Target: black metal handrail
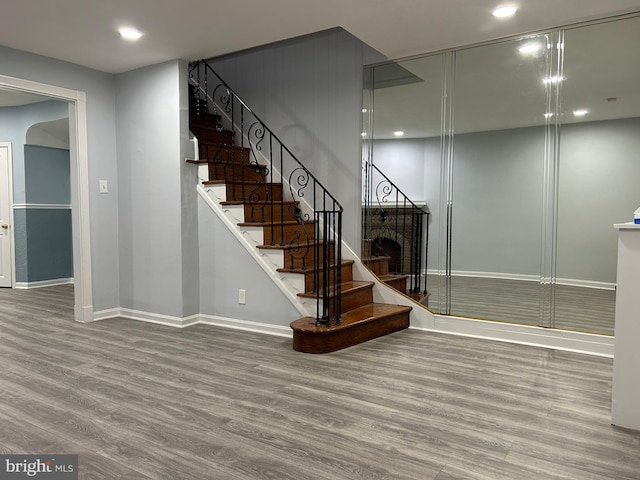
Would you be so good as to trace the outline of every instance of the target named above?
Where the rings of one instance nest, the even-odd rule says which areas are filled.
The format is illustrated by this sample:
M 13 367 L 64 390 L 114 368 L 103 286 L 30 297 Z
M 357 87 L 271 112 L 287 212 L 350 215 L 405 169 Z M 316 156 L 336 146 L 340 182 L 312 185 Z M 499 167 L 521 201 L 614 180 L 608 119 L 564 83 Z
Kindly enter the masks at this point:
M 426 293 L 426 262 L 428 250 L 428 220 L 430 212 L 418 206 L 411 200 L 375 165 L 367 162 L 365 167 L 372 170 L 365 173 L 370 190 L 365 197 L 365 211 L 363 215 L 365 227 L 364 236 L 371 240 L 371 255 L 376 256 L 384 256 L 391 257 L 390 272 L 396 274 L 409 275 L 408 281 L 407 292 L 411 294 Z M 397 255 L 392 251 L 393 247 L 389 240 L 399 247 L 399 251 Z
M 265 245 L 285 250 L 285 270 L 313 272 L 313 290 L 316 300 L 316 325 L 340 324 L 342 241 L 342 206 L 235 92 L 221 78 L 204 59 L 189 64 L 189 80 L 191 87 L 191 102 L 190 106 L 191 124 L 200 126 L 194 132 L 200 143 L 200 158 L 207 159 L 215 177 L 234 187 L 227 190 L 227 202 L 243 204 L 245 209 L 245 222 L 260 224 L 265 228 Z M 216 141 L 205 141 L 214 136 Z

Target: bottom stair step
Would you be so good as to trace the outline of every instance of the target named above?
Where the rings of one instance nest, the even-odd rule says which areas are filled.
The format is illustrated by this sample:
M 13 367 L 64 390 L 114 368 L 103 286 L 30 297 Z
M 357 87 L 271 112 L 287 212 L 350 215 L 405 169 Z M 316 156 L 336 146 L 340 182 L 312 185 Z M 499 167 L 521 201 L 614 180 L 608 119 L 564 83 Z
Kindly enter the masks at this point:
M 293 331 L 293 349 L 305 353 L 326 353 L 335 351 L 404 329 L 409 328 L 409 315 L 412 307 L 406 306 L 372 303 L 343 313 L 341 325 L 328 327 L 315 325 L 315 317 L 304 317 L 291 323 L 291 327 Z

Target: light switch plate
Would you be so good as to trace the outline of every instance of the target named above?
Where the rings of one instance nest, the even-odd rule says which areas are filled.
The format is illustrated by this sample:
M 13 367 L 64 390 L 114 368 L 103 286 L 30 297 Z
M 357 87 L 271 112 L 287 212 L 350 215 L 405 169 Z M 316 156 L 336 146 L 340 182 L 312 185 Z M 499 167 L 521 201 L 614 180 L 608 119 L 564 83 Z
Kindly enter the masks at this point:
M 100 180 L 99 183 L 99 189 L 100 193 L 108 193 L 108 184 L 107 180 Z

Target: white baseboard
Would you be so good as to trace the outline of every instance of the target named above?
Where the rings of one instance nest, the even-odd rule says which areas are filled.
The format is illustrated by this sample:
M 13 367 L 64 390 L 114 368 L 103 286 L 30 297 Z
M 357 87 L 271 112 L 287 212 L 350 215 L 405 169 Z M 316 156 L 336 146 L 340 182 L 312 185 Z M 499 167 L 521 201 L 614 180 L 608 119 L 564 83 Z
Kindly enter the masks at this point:
M 614 354 L 614 337 L 610 336 L 593 334 L 523 325 L 449 316 L 434 314 L 432 318 L 425 321 L 413 321 L 411 327 L 415 329 L 485 339 L 574 352 L 612 358 Z
M 203 315 L 201 313 L 199 323 L 209 325 L 248 331 L 252 332 L 272 335 L 284 337 L 292 337 L 292 329 L 288 326 L 282 326 L 229 318 L 217 316 Z
M 465 277 L 486 278 L 512 280 L 540 282 L 542 277 L 534 275 L 497 272 L 460 271 L 454 270 L 450 273 L 454 277 Z M 609 290 L 615 290 L 616 283 L 587 280 L 564 278 L 556 278 L 555 283 L 559 285 Z M 428 269 L 426 274 L 437 276 L 445 273 L 434 269 Z
M 506 342 L 612 358 L 614 354 L 614 337 L 608 336 L 514 324 L 432 314 L 428 310 L 417 309 L 412 316 L 411 329 L 471 337 L 481 339 Z M 290 327 L 275 325 L 211 315 L 202 314 L 183 318 L 128 309 L 115 308 L 94 313 L 95 321 L 119 317 L 177 328 L 185 328 L 199 324 L 207 325 L 291 338 L 292 334 Z
M 16 282 L 14 288 L 19 289 L 26 289 L 39 288 L 53 286 L 71 284 L 75 283 L 73 278 L 63 278 L 61 279 L 56 279 L 40 281 L 32 282 Z
M 202 314 L 192 316 L 183 318 L 173 316 L 120 308 L 114 308 L 95 313 L 93 318 L 97 321 L 120 317 L 128 319 L 178 328 L 185 328 L 199 324 L 216 326 L 285 337 L 292 337 L 292 332 L 289 326 L 281 326 L 224 317 Z
M 557 278 L 556 280 L 556 284 L 560 285 L 581 287 L 586 288 L 598 289 L 609 290 L 616 290 L 616 284 L 609 282 L 602 282 L 586 280 L 573 279 Z

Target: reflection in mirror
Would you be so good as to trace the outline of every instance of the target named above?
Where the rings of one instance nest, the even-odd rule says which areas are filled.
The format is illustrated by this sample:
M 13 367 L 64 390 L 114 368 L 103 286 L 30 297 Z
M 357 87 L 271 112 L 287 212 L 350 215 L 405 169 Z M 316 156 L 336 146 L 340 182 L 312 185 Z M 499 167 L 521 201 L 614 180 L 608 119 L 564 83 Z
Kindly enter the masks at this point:
M 451 315 L 540 325 L 540 282 L 541 276 L 543 187 L 547 132 L 545 114 L 555 85 L 544 81 L 549 76 L 555 38 L 551 35 L 541 35 L 463 50 L 456 53 L 454 89 L 454 135 L 452 193 L 450 311 Z
M 371 255 L 371 245 L 376 236 L 373 227 L 375 186 L 383 177 L 426 212 L 424 235 L 430 240 L 421 264 L 420 288 L 429 290 L 428 308 L 439 313 L 609 335 L 613 335 L 617 239 L 613 224 L 628 221 L 640 204 L 637 181 L 640 176 L 640 87 L 640 63 L 633 49 L 640 43 L 640 16 L 632 15 L 624 18 L 371 67 L 366 76 L 364 149 L 363 251 Z M 390 217 L 388 208 L 378 210 Z
M 636 48 L 640 43 L 640 17 L 566 30 L 564 36 L 564 66 L 562 92 L 562 109 L 559 113 L 559 120 L 562 125 L 559 155 L 557 272 L 555 303 L 555 328 L 586 331 L 612 335 L 614 331 L 615 293 L 617 255 L 617 233 L 611 225 L 631 220 L 633 211 L 640 206 L 640 190 L 637 185 L 640 174 L 640 87 L 640 68 Z
M 440 139 L 440 112 L 442 100 L 442 56 L 438 55 L 372 67 L 365 71 L 364 125 L 363 140 L 363 237 L 362 255 L 364 263 L 387 284 L 406 294 L 424 306 L 428 305 L 431 287 L 427 283 L 426 270 L 434 255 L 432 232 L 434 223 L 432 206 L 437 204 L 439 197 Z

